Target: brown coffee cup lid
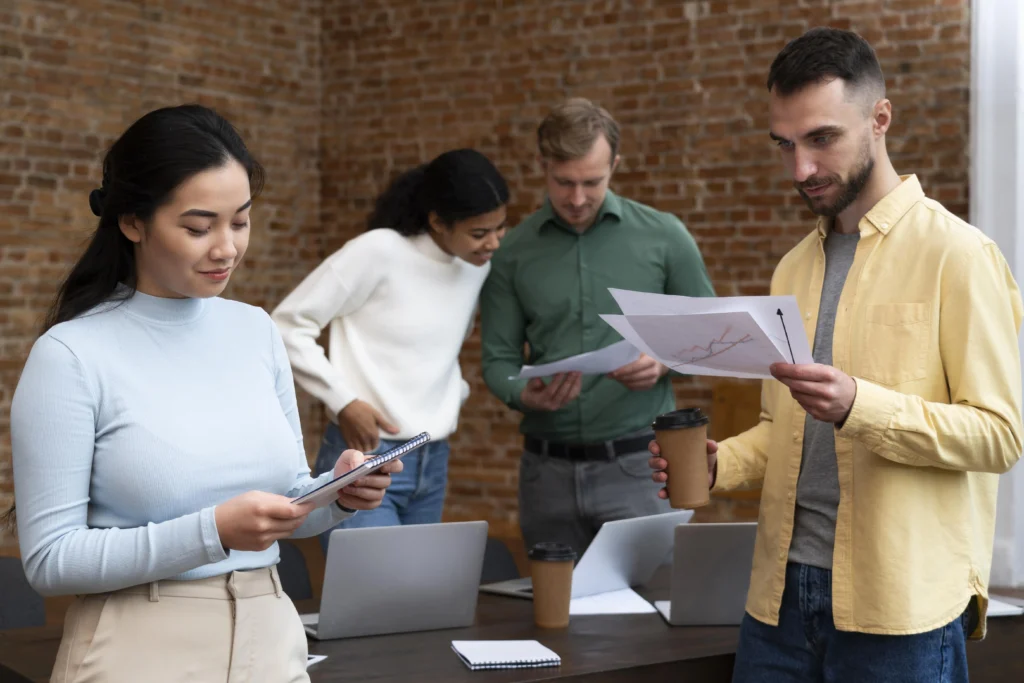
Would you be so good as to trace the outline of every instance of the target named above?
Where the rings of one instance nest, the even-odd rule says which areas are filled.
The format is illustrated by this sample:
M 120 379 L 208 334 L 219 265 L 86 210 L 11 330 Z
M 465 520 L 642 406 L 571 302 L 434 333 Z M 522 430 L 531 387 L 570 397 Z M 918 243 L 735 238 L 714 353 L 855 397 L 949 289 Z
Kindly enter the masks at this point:
M 565 544 L 554 542 L 542 542 L 534 545 L 528 552 L 529 559 L 543 561 L 575 561 L 576 557 L 576 552 L 569 546 Z
M 702 412 L 700 408 L 686 408 L 666 413 L 657 417 L 653 424 L 653 429 L 658 430 L 685 429 L 709 424 L 709 418 Z

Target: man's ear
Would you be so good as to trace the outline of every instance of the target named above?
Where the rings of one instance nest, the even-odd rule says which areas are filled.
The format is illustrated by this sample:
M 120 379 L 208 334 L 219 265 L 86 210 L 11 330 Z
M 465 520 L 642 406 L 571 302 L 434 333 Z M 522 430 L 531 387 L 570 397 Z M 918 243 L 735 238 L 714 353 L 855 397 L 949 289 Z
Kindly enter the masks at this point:
M 877 138 L 885 135 L 890 127 L 892 122 L 892 108 L 890 100 L 886 99 L 881 99 L 874 105 L 872 125 L 874 136 Z
M 611 169 L 609 175 L 610 176 L 614 173 L 621 160 L 621 155 L 616 154 L 613 160 L 611 165 Z

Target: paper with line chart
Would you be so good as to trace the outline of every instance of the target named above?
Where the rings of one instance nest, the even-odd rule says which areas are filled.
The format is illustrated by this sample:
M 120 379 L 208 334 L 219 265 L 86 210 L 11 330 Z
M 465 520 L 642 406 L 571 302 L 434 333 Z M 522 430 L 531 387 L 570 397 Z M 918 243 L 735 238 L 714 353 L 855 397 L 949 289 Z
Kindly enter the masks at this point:
M 810 348 L 794 296 L 702 298 L 657 294 L 611 289 L 610 292 L 626 315 L 601 315 L 603 319 L 640 350 L 680 373 L 748 378 L 770 378 L 769 366 L 775 362 L 813 363 Z

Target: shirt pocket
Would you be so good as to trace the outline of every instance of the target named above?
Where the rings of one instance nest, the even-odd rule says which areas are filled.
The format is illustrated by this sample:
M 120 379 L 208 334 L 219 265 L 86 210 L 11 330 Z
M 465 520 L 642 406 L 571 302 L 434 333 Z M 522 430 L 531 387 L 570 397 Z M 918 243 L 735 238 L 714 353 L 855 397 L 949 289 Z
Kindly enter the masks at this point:
M 931 327 L 931 307 L 923 303 L 893 303 L 872 305 L 867 308 L 863 355 L 858 374 L 869 380 L 883 385 L 892 386 L 923 379 L 928 375 L 926 363 Z

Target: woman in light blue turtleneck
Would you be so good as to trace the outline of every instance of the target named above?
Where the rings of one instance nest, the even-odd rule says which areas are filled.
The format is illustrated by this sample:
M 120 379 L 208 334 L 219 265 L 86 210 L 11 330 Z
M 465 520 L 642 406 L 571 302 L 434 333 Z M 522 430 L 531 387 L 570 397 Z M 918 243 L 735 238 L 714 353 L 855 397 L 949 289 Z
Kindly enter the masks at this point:
M 282 593 L 276 570 L 278 538 L 313 536 L 360 510 L 377 507 L 389 482 L 388 473 L 370 476 L 340 494 L 337 503 L 315 510 L 289 502 L 332 477 L 309 477 L 288 358 L 277 329 L 264 310 L 218 297 L 247 249 L 251 200 L 260 191 L 262 171 L 230 124 L 208 108 L 185 106 L 155 110 L 134 123 L 106 154 L 102 188 L 89 197 L 100 222 L 90 244 L 61 287 L 44 332 L 33 347 L 12 401 L 11 422 L 18 531 L 24 565 L 31 584 L 43 594 L 79 594 L 68 614 L 53 681 L 307 680 L 305 634 L 293 605 Z M 345 451 L 334 470 L 344 472 L 363 460 L 362 453 Z M 400 472 L 401 462 L 393 461 L 386 472 Z

